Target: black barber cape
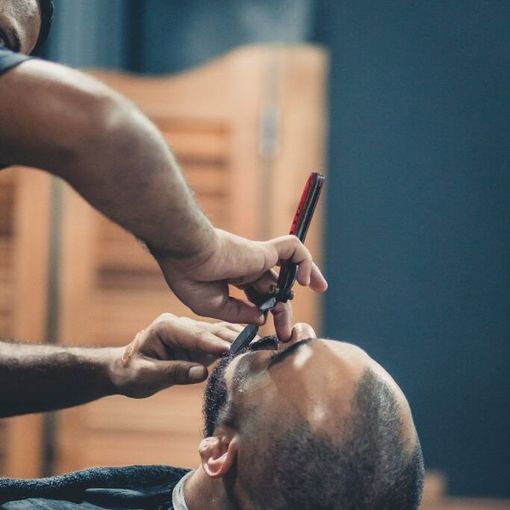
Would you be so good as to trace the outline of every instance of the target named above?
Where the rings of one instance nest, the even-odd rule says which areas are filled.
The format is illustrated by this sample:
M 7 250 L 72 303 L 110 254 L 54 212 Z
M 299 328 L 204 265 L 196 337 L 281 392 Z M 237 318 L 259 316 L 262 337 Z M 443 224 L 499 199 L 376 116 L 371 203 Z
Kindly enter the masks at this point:
M 30 58 L 25 55 L 19 53 L 15 53 L 3 48 L 0 48 L 0 75 L 6 71 L 14 67 L 24 61 Z
M 36 509 L 53 510 L 74 510 L 78 509 L 91 510 L 130 510 L 134 509 L 153 510 L 173 510 L 172 491 L 182 477 L 191 470 L 166 466 L 130 466 L 118 468 L 95 468 L 54 477 L 31 480 L 20 480 L 0 478 L 0 510 L 32 510 Z

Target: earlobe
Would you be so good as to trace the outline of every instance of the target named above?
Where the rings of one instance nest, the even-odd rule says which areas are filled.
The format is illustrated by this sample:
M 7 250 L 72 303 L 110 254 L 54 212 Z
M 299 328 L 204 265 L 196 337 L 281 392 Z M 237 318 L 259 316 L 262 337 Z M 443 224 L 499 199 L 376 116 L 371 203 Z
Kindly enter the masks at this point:
M 199 448 L 199 452 L 201 459 L 203 470 L 209 477 L 214 479 L 223 477 L 233 465 L 237 455 L 237 438 L 221 434 L 220 435 L 206 438 L 201 441 Z

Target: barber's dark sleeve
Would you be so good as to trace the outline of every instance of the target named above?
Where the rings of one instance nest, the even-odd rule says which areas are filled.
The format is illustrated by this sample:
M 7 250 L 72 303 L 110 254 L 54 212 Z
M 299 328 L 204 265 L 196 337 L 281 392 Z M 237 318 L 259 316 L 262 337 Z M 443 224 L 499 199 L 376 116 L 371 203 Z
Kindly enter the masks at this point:
M 30 57 L 19 53 L 15 53 L 5 49 L 0 49 L 0 75 L 11 69 L 21 63 L 29 59 Z

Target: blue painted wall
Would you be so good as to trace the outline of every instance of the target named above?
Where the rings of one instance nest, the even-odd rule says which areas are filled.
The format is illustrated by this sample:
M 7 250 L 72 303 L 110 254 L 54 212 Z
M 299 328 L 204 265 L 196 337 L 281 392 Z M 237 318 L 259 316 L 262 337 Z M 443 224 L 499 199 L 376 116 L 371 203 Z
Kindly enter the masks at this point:
M 510 1 L 504 0 L 226 0 L 219 2 L 200 0 L 57 0 L 57 20 L 49 50 L 50 56 L 73 65 L 115 67 L 154 73 L 173 71 L 196 65 L 239 44 L 273 40 L 293 42 L 314 39 L 329 47 L 332 59 L 330 90 L 331 110 L 327 270 L 331 286 L 326 299 L 326 330 L 329 336 L 358 342 L 394 374 L 412 403 L 428 466 L 446 471 L 454 494 L 510 497 L 510 140 Z
M 391 1 L 347 0 L 320 2 L 316 38 L 330 47 L 332 54 L 330 161 L 327 261 L 330 287 L 326 301 L 326 330 L 329 335 L 349 339 L 361 344 L 395 375 L 411 401 L 429 466 L 447 471 L 453 493 L 510 497 L 510 2 L 474 0 Z

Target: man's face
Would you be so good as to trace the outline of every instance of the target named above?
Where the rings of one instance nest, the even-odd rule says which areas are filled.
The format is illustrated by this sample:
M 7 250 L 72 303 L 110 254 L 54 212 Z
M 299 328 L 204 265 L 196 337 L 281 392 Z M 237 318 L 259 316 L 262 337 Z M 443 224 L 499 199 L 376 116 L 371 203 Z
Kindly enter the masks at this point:
M 19 53 L 30 54 L 36 45 L 40 33 L 41 20 L 39 8 L 37 0 L 0 0 L 0 48 L 5 48 Z
M 420 499 L 423 468 L 418 439 L 407 400 L 389 374 L 362 350 L 351 343 L 297 336 L 295 340 L 281 345 L 277 351 L 264 349 L 248 350 L 232 358 L 225 358 L 211 375 L 206 391 L 205 405 L 206 435 L 200 446 L 203 472 L 212 479 L 221 477 L 227 500 L 233 507 L 262 508 L 298 508 L 303 502 L 303 508 L 343 508 L 347 501 L 368 502 L 367 509 L 376 501 L 397 501 L 395 508 L 414 508 Z M 396 486 L 403 489 L 402 497 L 396 491 Z M 377 487 L 371 482 L 378 479 Z
M 338 439 L 338 424 L 345 422 L 349 414 L 358 383 L 368 367 L 379 375 L 393 391 L 402 409 L 403 424 L 408 433 L 410 445 L 416 440 L 411 414 L 404 395 L 386 371 L 359 348 L 349 343 L 320 339 L 304 339 L 280 345 L 279 350 L 266 350 L 262 341 L 257 350 L 247 350 L 232 358 L 227 358 L 222 361 L 210 378 L 206 392 L 205 418 L 207 435 L 213 435 L 215 427 L 225 419 L 221 414 L 226 402 L 243 424 L 234 426 L 249 434 L 254 432 L 260 440 L 265 430 L 270 438 L 271 427 L 291 428 L 297 420 L 304 420 L 319 434 Z

